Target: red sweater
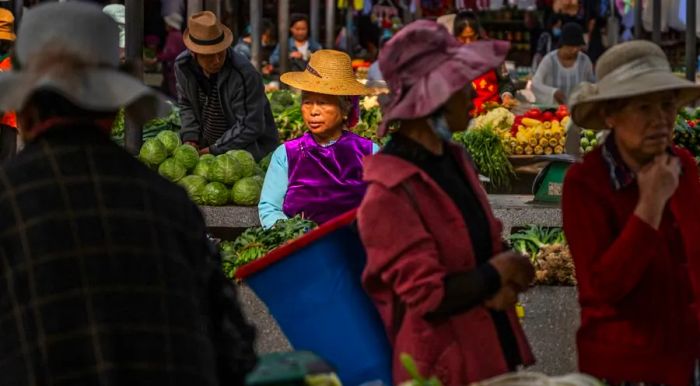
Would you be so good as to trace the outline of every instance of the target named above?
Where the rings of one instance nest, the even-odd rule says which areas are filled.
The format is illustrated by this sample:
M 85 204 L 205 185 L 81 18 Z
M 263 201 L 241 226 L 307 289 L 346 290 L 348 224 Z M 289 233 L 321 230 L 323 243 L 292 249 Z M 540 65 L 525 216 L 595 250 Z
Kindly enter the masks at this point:
M 676 149 L 682 160 L 684 171 L 677 190 L 669 202 L 660 229 L 656 230 L 633 214 L 639 195 L 636 181 L 618 191 L 613 188 L 609 168 L 599 148 L 585 157 L 584 162 L 570 167 L 565 180 L 563 198 L 563 216 L 564 228 L 575 263 L 581 309 L 581 326 L 577 336 L 580 370 L 611 382 L 647 382 L 681 386 L 689 384 L 695 359 L 700 357 L 700 337 L 696 304 L 698 298 L 700 278 L 700 245 L 697 238 L 700 233 L 700 179 L 694 160 L 686 151 Z
M 367 263 L 363 276 L 363 284 L 379 311 L 394 347 L 393 383 L 398 384 L 410 378 L 399 361 L 399 354 L 407 353 L 413 356 L 422 374 L 436 376 L 447 386 L 461 386 L 508 372 L 507 365 L 494 322 L 485 306 L 479 306 L 439 322 L 428 322 L 424 316 L 438 308 L 443 298 L 445 276 L 452 273 L 474 270 L 477 265 L 468 230 L 461 212 L 447 194 L 424 172 L 412 163 L 391 155 L 377 154 L 365 160 L 364 178 L 369 182 L 369 188 L 358 212 L 358 223 L 361 237 L 367 252 Z M 452 144 L 446 151 L 454 152 L 486 213 L 490 226 L 494 254 L 502 250 L 501 224 L 493 215 L 485 192 L 479 183 L 477 173 L 468 163 L 462 148 Z M 522 360 L 527 366 L 535 361 L 515 313 L 512 309 L 508 314 Z M 413 188 L 419 213 L 415 209 L 408 195 L 401 187 L 406 182 Z M 404 317 L 399 321 L 393 318 L 398 315 L 399 300 L 406 305 Z

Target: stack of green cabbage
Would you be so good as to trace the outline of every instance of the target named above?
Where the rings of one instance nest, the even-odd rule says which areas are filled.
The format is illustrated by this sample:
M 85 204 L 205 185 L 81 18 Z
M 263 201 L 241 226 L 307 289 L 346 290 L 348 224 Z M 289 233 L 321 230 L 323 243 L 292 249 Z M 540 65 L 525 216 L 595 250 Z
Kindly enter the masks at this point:
M 139 159 L 149 166 L 158 171 L 160 175 L 173 182 L 180 184 L 188 193 L 191 199 L 198 205 L 217 206 L 224 206 L 228 204 L 243 206 L 254 206 L 258 204 L 262 187 L 266 167 L 269 163 L 269 156 L 261 161 L 261 165 L 257 164 L 251 154 L 243 150 L 232 150 L 225 154 L 214 156 L 209 154 L 200 156 L 195 148 L 187 144 L 182 145 L 177 133 L 170 131 L 162 131 L 154 138 L 147 140 L 142 147 L 139 154 Z

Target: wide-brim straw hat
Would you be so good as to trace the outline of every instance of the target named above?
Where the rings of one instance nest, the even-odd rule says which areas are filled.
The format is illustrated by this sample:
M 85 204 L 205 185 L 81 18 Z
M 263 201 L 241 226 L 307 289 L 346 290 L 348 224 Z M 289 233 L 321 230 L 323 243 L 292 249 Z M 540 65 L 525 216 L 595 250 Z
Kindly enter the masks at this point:
M 678 91 L 678 102 L 683 106 L 700 98 L 700 86 L 694 83 L 681 78 L 673 74 L 666 56 L 660 47 L 653 43 L 639 40 L 620 44 L 613 47 L 600 57 L 596 68 L 598 83 L 594 84 L 583 82 L 571 95 L 570 109 L 574 123 L 583 128 L 593 130 L 599 130 L 610 129 L 606 126 L 601 111 L 605 103 L 615 100 L 625 99 L 658 92 L 669 91 Z
M 216 54 L 227 50 L 233 44 L 233 35 L 230 29 L 225 26 L 221 23 L 213 12 L 207 11 L 203 11 L 192 15 L 188 21 L 188 27 L 185 31 L 183 37 L 185 46 L 193 53 L 205 55 Z
M 14 32 L 14 16 L 11 11 L 0 7 L 0 40 L 14 41 L 16 40 L 16 36 Z
M 347 54 L 343 52 L 332 50 L 319 50 L 311 55 L 310 59 L 305 71 L 291 72 L 286 73 L 281 76 L 280 80 L 284 83 L 294 88 L 304 91 L 328 95 L 345 96 L 357 96 L 369 94 L 371 90 L 357 80 L 353 70 L 351 58 Z
M 37 91 L 44 90 L 55 92 L 78 107 L 93 111 L 116 111 L 122 107 L 133 122 L 141 124 L 169 110 L 164 98 L 139 80 L 118 70 L 120 55 L 118 44 L 119 32 L 117 24 L 97 6 L 80 2 L 46 3 L 34 7 L 27 11 L 21 23 L 16 44 L 16 60 L 18 64 L 10 71 L 0 73 L 0 111 L 21 110 L 32 95 Z

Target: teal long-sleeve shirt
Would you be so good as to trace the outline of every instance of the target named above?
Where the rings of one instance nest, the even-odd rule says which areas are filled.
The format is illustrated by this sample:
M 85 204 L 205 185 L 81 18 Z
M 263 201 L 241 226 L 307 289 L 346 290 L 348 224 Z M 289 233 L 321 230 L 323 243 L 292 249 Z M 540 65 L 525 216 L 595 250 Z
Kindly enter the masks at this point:
M 264 181 L 260 202 L 258 206 L 260 222 L 264 228 L 270 228 L 279 220 L 287 219 L 288 218 L 283 211 L 283 206 L 288 187 L 288 160 L 285 145 L 281 145 L 275 151 L 272 156 Z M 373 153 L 377 153 L 381 148 L 375 143 L 373 146 Z

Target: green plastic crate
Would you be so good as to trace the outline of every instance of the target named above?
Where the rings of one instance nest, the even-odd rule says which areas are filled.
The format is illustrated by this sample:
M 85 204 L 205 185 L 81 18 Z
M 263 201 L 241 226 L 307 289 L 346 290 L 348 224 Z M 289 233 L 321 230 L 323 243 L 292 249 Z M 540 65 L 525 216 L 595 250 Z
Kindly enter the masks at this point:
M 537 176 L 533 184 L 533 192 L 536 202 L 559 203 L 562 195 L 564 179 L 567 171 L 571 164 L 575 162 L 575 157 L 568 155 L 554 155 L 550 156 L 545 156 L 537 157 L 537 160 L 548 161 L 549 163 Z

